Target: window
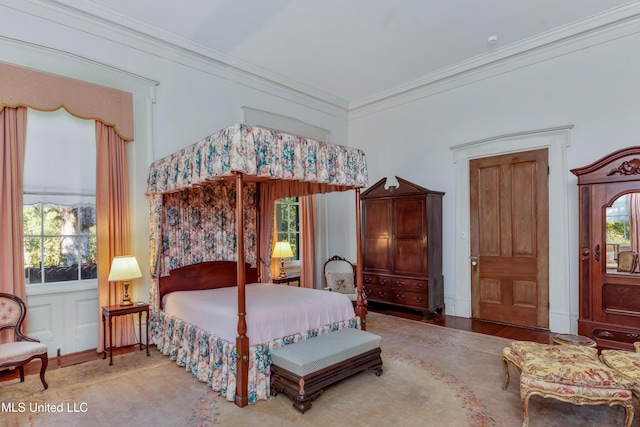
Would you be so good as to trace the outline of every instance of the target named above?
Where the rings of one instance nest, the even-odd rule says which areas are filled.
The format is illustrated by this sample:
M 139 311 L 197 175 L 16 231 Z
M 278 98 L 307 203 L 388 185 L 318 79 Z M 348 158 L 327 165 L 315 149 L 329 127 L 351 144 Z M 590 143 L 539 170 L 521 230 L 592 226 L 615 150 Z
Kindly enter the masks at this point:
M 25 205 L 23 209 L 24 227 L 24 260 L 26 284 L 48 283 L 97 278 L 96 212 L 94 205 L 85 205 L 65 206 L 46 203 L 37 203 L 32 205 Z
M 27 285 L 97 279 L 96 211 L 95 206 L 95 166 L 96 150 L 94 121 L 75 118 L 63 109 L 52 112 L 41 112 L 29 108 L 27 115 L 24 179 L 23 226 L 25 281 Z
M 287 240 L 290 244 L 294 255 L 294 259 L 299 260 L 299 249 L 298 244 L 300 235 L 299 220 L 299 202 L 297 197 L 290 197 L 277 200 L 276 203 L 276 211 L 275 213 L 277 236 L 278 241 Z

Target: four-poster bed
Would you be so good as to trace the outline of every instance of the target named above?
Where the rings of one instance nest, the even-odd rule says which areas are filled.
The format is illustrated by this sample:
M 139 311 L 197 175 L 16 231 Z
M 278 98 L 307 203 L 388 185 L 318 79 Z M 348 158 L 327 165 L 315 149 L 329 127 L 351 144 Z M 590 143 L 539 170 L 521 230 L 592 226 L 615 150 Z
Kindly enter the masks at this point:
M 269 396 L 270 349 L 342 328 L 366 328 L 366 312 L 362 290 L 361 234 L 359 189 L 367 186 L 367 173 L 364 153 L 354 148 L 339 146 L 263 128 L 236 124 L 211 135 L 195 144 L 157 161 L 150 165 L 147 190 L 150 200 L 150 255 L 152 274 L 150 292 L 152 341 L 164 354 L 168 354 L 200 380 L 206 382 L 241 407 Z M 355 313 L 350 301 L 344 295 L 313 289 L 294 288 L 257 282 L 269 282 L 274 200 L 284 197 L 292 197 L 355 189 L 358 293 Z M 202 316 L 193 313 L 196 305 L 209 306 L 202 302 L 218 300 L 220 293 L 228 294 L 231 286 L 234 298 L 237 308 L 235 338 L 229 336 L 228 323 L 216 317 L 210 326 L 198 325 Z M 253 319 L 263 307 L 268 307 L 266 316 L 278 320 L 283 329 L 268 326 L 264 335 L 250 319 L 264 326 L 269 321 Z M 268 302 L 270 291 L 289 293 L 275 297 L 274 307 Z M 309 303 L 301 309 L 300 300 L 288 300 L 292 292 Z M 196 303 L 186 302 L 186 291 L 194 292 Z M 293 319 L 278 315 L 295 312 Z M 217 308 L 216 315 L 225 310 Z

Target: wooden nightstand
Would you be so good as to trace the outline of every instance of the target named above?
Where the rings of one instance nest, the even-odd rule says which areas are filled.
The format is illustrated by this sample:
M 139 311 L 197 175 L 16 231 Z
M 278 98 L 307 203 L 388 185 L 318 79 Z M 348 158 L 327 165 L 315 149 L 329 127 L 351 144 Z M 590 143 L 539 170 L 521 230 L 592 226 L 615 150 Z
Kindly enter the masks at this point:
M 284 277 L 276 277 L 272 278 L 272 282 L 276 284 L 285 284 L 290 285 L 291 282 L 297 282 L 297 286 L 300 287 L 300 275 L 298 274 L 293 274 L 291 275 L 287 275 Z
M 103 335 L 103 344 L 104 346 L 103 359 L 106 359 L 107 347 L 110 353 L 110 360 L 109 365 L 113 364 L 112 354 L 113 352 L 112 337 L 113 333 L 112 322 L 112 317 L 138 313 L 139 317 L 139 323 L 140 351 L 142 351 L 143 346 L 142 342 L 141 327 L 142 313 L 146 312 L 146 350 L 147 356 L 150 356 L 149 351 L 149 303 L 134 303 L 133 305 L 127 306 L 114 305 L 110 306 L 103 306 L 102 309 Z M 109 338 L 109 347 L 106 346 L 106 318 L 110 319 L 109 320 L 110 333 Z

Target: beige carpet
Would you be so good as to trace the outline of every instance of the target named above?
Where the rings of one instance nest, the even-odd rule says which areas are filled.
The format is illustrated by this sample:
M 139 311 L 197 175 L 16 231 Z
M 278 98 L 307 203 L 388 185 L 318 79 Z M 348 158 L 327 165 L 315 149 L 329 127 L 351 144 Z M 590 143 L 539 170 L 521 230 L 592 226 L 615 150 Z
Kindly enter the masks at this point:
M 368 330 L 382 336 L 384 374 L 380 377 L 364 372 L 328 388 L 316 399 L 308 412 L 302 415 L 291 406 L 291 401 L 283 394 L 241 409 L 226 401 L 159 352 L 152 350 L 151 357 L 135 352 L 116 357 L 113 366 L 101 360 L 51 371 L 47 376 L 50 388 L 43 391 L 37 375 L 28 376 L 24 384 L 16 380 L 0 383 L 0 426 L 88 426 L 131 425 L 168 426 L 437 426 L 520 426 L 522 421 L 517 372 L 512 371 L 512 382 L 507 390 L 501 390 L 503 375 L 500 354 L 508 340 L 450 329 L 370 312 L 368 319 Z M 620 408 L 577 406 L 533 397 L 530 404 L 531 426 L 622 426 L 625 412 Z M 637 418 L 633 426 L 640 426 Z

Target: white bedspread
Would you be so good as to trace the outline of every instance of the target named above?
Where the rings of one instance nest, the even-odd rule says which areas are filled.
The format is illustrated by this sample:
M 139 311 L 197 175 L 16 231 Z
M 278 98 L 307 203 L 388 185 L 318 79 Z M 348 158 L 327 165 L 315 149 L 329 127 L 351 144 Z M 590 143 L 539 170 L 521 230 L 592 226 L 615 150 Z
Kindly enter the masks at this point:
M 352 303 L 345 295 L 334 292 L 272 284 L 257 283 L 245 285 L 247 334 L 251 345 L 266 343 L 275 339 L 321 327 L 325 325 L 353 318 L 355 315 Z M 235 343 L 237 335 L 237 287 L 197 291 L 177 291 L 165 296 L 164 306 L 166 312 L 183 320 L 213 333 L 219 337 Z

